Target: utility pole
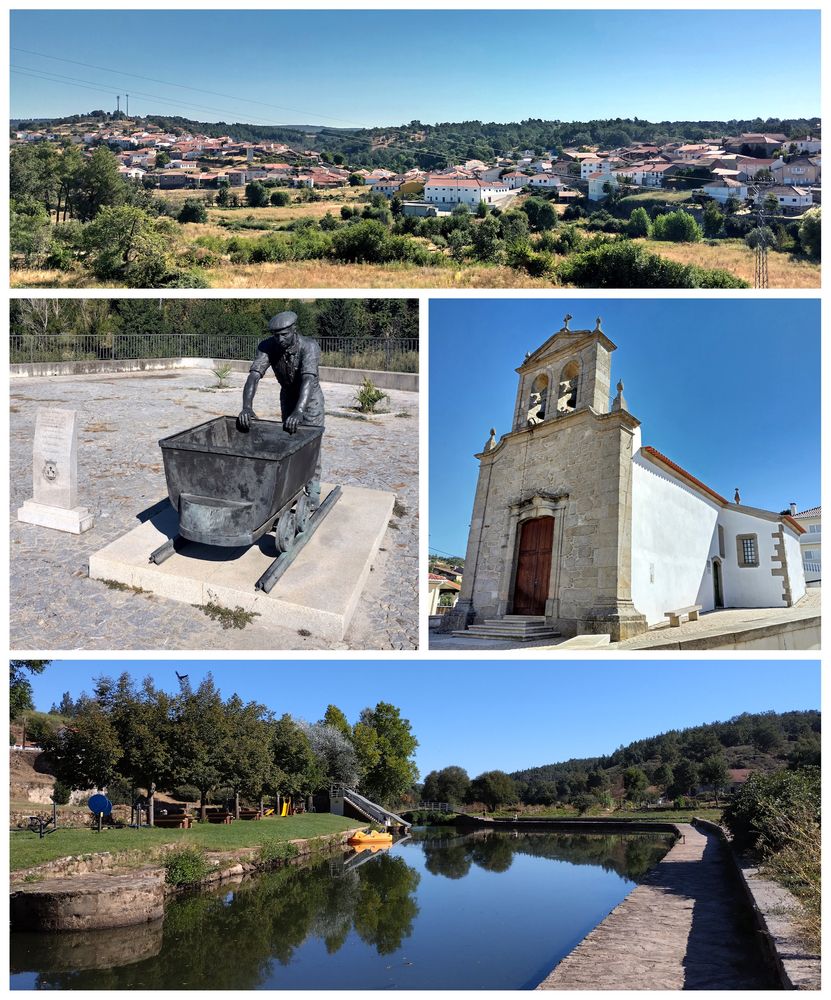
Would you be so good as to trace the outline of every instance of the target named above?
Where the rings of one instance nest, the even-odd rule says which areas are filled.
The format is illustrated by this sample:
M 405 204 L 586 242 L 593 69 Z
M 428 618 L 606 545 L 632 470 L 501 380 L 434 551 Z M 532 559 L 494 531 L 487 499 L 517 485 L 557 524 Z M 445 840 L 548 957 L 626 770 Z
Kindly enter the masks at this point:
M 758 238 L 755 250 L 755 274 L 754 287 L 758 289 L 765 289 L 769 288 L 767 244 L 764 230 L 765 220 L 763 193 L 763 189 L 760 185 L 757 189 L 757 205 L 758 211 L 757 216 Z
M 120 114 L 120 95 L 117 95 L 117 114 Z
M 126 115 L 129 119 L 129 94 L 126 94 Z

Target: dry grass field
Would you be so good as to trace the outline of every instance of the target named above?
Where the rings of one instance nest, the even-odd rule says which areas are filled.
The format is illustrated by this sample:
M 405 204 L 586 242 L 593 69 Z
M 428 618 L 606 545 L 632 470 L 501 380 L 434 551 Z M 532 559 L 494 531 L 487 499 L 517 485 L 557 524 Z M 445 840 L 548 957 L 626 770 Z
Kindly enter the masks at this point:
M 478 265 L 455 268 L 422 267 L 404 264 L 348 264 L 315 260 L 271 264 L 237 265 L 228 264 L 205 272 L 214 288 L 345 288 L 362 289 L 387 288 L 552 288 L 552 282 L 542 278 L 534 278 L 507 267 Z
M 679 243 L 649 240 L 635 240 L 642 243 L 651 251 L 671 260 L 686 264 L 695 264 L 703 267 L 725 269 L 753 285 L 755 265 L 754 251 L 747 247 L 742 240 L 720 240 L 712 245 L 705 242 L 695 243 Z M 784 289 L 821 287 L 821 269 L 819 264 L 792 259 L 790 254 L 768 251 L 769 287 Z

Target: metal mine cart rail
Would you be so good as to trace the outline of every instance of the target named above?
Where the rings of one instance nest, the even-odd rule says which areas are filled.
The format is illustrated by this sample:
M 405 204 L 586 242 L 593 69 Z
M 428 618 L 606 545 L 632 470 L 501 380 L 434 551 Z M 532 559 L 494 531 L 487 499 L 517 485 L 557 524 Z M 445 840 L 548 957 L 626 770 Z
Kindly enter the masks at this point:
M 280 422 L 253 419 L 249 430 L 241 430 L 233 416 L 217 418 L 160 440 L 170 502 L 179 513 L 179 532 L 152 553 L 149 560 L 159 565 L 190 541 L 222 547 L 248 547 L 273 530 L 279 555 L 256 583 L 256 588 L 268 593 L 302 550 L 341 495 L 341 487 L 334 487 L 316 510 L 312 509 L 308 490 L 318 462 L 323 427 L 300 426 L 295 434 L 287 433 Z

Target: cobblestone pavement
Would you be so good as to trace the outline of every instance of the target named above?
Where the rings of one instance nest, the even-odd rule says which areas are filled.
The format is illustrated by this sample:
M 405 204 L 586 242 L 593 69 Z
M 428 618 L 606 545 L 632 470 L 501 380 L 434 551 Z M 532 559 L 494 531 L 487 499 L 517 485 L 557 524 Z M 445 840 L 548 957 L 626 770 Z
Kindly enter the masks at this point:
M 355 386 L 324 384 L 327 413 L 322 461 L 324 481 L 390 491 L 399 499 L 363 596 L 343 643 L 333 645 L 256 619 L 242 630 L 222 628 L 199 609 L 152 595 L 116 591 L 87 577 L 88 556 L 137 525 L 136 515 L 167 496 L 159 439 L 213 417 L 239 412 L 244 375 L 232 375 L 229 390 L 214 390 L 215 380 L 210 370 L 196 369 L 150 373 L 14 379 L 11 386 L 10 443 L 10 533 L 11 647 L 18 650 L 145 649 L 414 649 L 418 642 L 418 393 L 390 390 L 389 412 L 364 419 L 353 409 Z M 78 537 L 16 521 L 16 511 L 32 494 L 32 450 L 36 410 L 45 406 L 79 411 L 79 504 L 92 508 L 97 520 L 92 530 Z M 261 383 L 256 402 L 257 413 L 266 419 L 279 415 L 278 383 L 270 376 Z
M 759 945 L 753 934 L 749 910 L 739 895 L 740 891 L 723 846 L 714 834 L 705 833 L 688 824 L 677 824 L 682 837 L 658 865 L 642 879 L 642 883 L 561 962 L 537 989 L 566 990 L 728 990 L 775 989 L 772 977 L 768 977 Z

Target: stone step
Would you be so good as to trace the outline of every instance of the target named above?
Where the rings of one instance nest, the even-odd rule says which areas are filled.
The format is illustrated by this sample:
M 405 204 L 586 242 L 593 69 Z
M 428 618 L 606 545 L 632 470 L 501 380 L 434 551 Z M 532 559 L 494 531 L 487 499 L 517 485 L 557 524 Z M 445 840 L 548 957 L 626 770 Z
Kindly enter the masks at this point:
M 544 616 L 534 617 L 505 616 L 497 619 L 485 619 L 483 624 L 494 625 L 502 625 L 504 624 L 513 626 L 532 625 L 545 625 L 546 623 Z
M 546 635 L 553 634 L 556 630 L 549 626 L 541 625 L 535 626 L 521 627 L 491 624 L 471 625 L 468 630 L 474 632 L 486 631 L 496 633 L 496 632 L 507 635 Z

